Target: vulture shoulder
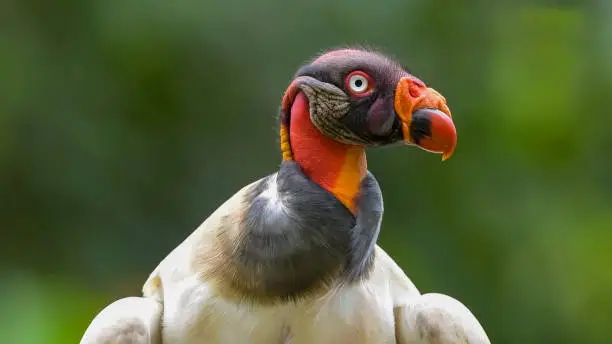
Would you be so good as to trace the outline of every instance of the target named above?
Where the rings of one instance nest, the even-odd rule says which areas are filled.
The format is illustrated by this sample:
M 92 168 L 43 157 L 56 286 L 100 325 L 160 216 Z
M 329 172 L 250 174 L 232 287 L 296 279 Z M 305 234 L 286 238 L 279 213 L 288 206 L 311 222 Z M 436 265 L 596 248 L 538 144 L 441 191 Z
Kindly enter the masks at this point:
M 79 344 L 161 344 L 161 329 L 162 305 L 155 300 L 149 298 L 135 297 L 127 297 L 118 300 L 105 307 L 92 321 L 86 330 Z
M 384 271 L 384 277 L 373 276 L 371 283 L 379 283 L 384 280 L 388 283 L 394 304 L 393 309 L 397 344 L 491 344 L 482 326 L 468 308 L 459 301 L 447 295 L 436 293 L 428 293 L 422 294 L 398 265 L 383 249 L 376 246 L 376 270 Z
M 377 263 L 384 265 L 389 274 L 389 281 L 394 302 L 394 314 L 397 344 L 491 344 L 483 328 L 471 311 L 459 301 L 447 295 L 436 293 L 429 293 L 421 294 L 395 261 L 381 249 L 377 248 Z
M 436 293 L 427 293 L 414 298 L 397 306 L 394 311 L 396 324 L 396 336 L 398 344 L 410 344 L 414 343 L 427 344 L 491 344 L 482 326 L 468 308 L 459 301 L 447 295 Z
M 232 218 L 238 219 L 245 208 L 245 201 L 247 192 L 267 178 L 262 178 L 245 186 L 222 204 L 181 243 L 162 260 L 145 281 L 142 289 L 144 297 L 151 297 L 163 302 L 164 294 L 164 286 L 180 282 L 187 279 L 195 278 L 202 274 L 215 269 L 216 258 L 221 259 L 221 255 L 218 251 L 218 240 L 226 234 L 238 235 L 238 221 L 231 222 Z M 201 259 L 203 255 L 207 257 Z

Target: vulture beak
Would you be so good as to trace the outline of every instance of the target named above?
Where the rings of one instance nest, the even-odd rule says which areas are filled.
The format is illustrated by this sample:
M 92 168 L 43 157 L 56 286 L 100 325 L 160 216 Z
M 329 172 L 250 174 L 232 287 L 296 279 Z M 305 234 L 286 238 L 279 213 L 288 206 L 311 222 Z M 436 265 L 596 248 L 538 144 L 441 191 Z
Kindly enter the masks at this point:
M 396 113 L 402 122 L 402 130 L 405 143 L 416 145 L 427 151 L 442 154 L 442 161 L 446 160 L 453 154 L 457 140 L 456 130 L 451 117 L 451 113 L 443 96 L 435 90 L 426 86 L 423 82 L 412 76 L 401 78 L 396 87 L 394 105 Z

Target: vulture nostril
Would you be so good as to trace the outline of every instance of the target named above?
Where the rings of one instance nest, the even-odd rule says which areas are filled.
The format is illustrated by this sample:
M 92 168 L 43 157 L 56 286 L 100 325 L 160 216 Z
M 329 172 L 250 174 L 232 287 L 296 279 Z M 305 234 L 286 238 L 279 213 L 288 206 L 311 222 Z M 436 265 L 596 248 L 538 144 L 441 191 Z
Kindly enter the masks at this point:
M 412 97 L 416 98 L 421 96 L 423 92 L 426 88 L 425 84 L 420 80 L 416 78 L 412 77 L 414 78 L 410 78 L 409 92 Z
M 412 97 L 414 98 L 418 98 L 421 94 L 421 90 L 418 88 L 412 85 L 409 88 L 409 92 Z

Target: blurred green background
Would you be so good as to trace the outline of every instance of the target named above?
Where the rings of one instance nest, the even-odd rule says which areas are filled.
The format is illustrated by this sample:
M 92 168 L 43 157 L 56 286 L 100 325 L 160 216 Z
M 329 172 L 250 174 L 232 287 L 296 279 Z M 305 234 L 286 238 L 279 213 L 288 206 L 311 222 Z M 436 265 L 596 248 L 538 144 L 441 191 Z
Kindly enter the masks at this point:
M 443 165 L 437 156 L 410 147 L 369 151 L 369 169 L 379 178 L 385 196 L 386 212 L 380 242 L 422 291 L 446 292 L 467 304 L 485 327 L 493 343 L 609 343 L 612 306 L 612 141 L 609 103 L 612 92 L 612 1 L 589 1 L 324 1 L 66 0 L 3 0 L 0 6 L 0 296 L 0 329 L 3 344 L 76 343 L 95 314 L 113 300 L 138 293 L 150 270 L 220 204 L 247 183 L 274 171 L 280 161 L 276 117 L 281 96 L 298 66 L 322 50 L 345 44 L 370 45 L 398 57 L 418 76 L 447 96 L 460 134 L 456 155 Z

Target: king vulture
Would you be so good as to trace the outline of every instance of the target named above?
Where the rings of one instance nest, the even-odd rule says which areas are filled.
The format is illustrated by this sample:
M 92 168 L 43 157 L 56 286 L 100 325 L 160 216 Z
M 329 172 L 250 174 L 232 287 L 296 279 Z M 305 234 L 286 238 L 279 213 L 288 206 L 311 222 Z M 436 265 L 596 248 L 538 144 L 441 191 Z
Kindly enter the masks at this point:
M 404 272 L 377 243 L 383 212 L 383 199 L 377 179 L 367 170 L 365 148 L 403 143 L 441 154 L 443 160 L 451 156 L 456 146 L 456 131 L 445 98 L 401 67 L 398 62 L 377 52 L 359 49 L 338 49 L 322 54 L 299 69 L 283 97 L 280 112 L 280 146 L 283 158 L 277 171 L 244 187 L 219 207 L 154 269 L 144 284 L 142 297 L 127 297 L 111 303 L 94 318 L 81 339 L 82 344 L 410 344 L 490 343 L 485 332 L 470 310 L 454 298 L 438 293 L 421 294 Z

